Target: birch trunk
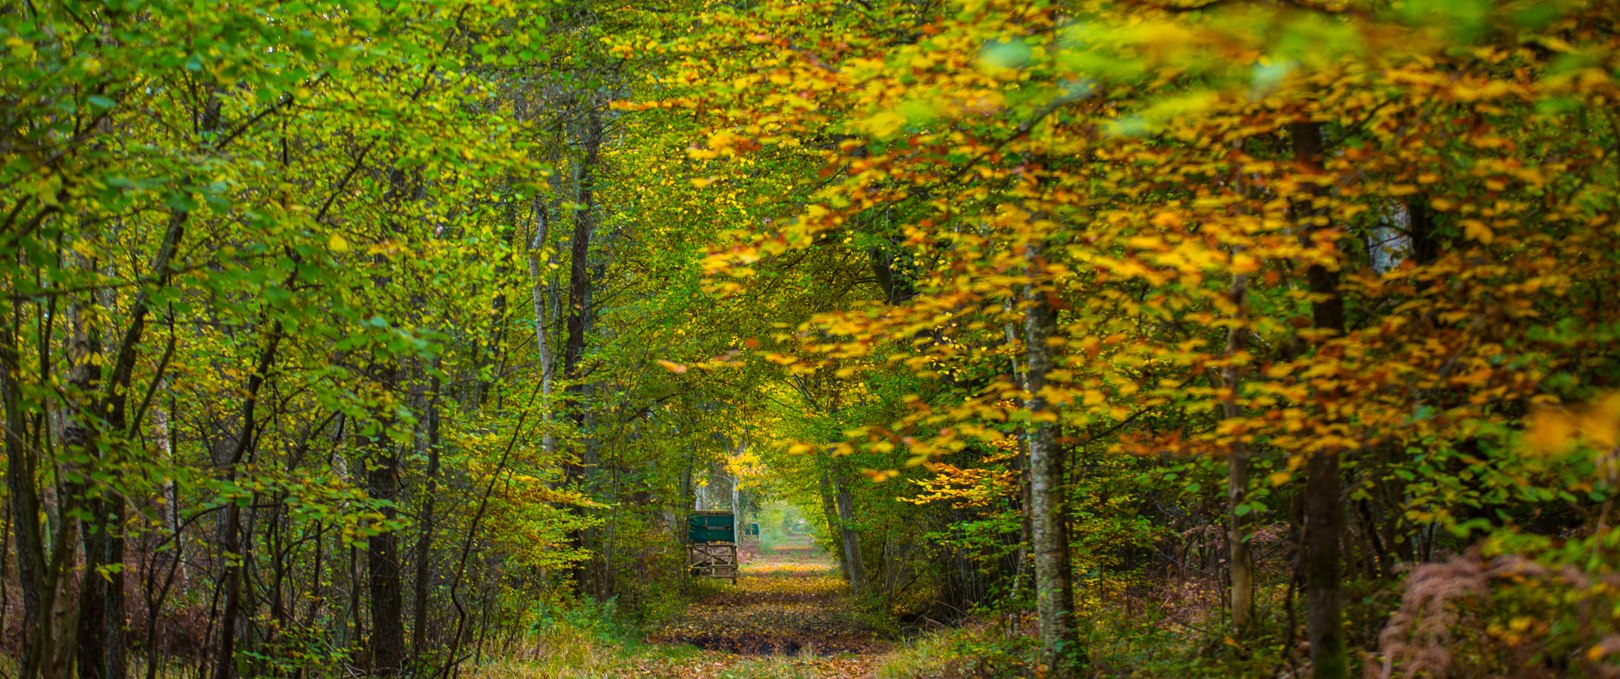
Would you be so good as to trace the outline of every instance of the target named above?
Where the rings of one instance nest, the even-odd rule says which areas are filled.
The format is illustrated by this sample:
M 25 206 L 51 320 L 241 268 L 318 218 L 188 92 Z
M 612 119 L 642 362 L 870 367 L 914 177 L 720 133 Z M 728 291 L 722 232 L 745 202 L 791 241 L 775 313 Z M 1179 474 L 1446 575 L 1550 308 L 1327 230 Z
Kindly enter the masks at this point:
M 549 235 L 549 220 L 543 199 L 537 196 L 532 204 L 535 217 L 535 232 L 527 253 L 527 263 L 530 276 L 533 311 L 535 316 L 537 353 L 541 367 L 541 403 L 543 423 L 542 449 L 548 456 L 556 451 L 556 439 L 552 399 L 555 370 L 547 327 L 551 315 L 548 302 L 549 297 L 544 269 L 540 256 Z
M 1042 394 L 1047 374 L 1053 367 L 1053 358 L 1046 340 L 1057 332 L 1056 312 L 1046 294 L 1032 283 L 1027 293 L 1025 319 L 1025 346 L 1029 397 L 1026 406 L 1030 416 L 1028 448 L 1031 534 L 1033 545 L 1041 662 L 1049 669 L 1047 677 L 1074 677 L 1082 661 L 1073 616 L 1073 586 L 1068 549 L 1067 529 L 1062 504 L 1062 453 L 1056 441 L 1057 412 Z M 1030 246 L 1026 253 L 1031 272 L 1035 272 L 1042 254 L 1037 246 Z

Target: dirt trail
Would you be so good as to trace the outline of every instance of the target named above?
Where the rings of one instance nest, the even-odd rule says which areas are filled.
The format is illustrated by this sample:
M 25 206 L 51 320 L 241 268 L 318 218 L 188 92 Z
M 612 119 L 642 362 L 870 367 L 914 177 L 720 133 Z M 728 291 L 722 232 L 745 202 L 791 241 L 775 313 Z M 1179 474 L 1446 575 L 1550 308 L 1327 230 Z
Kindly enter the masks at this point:
M 687 677 L 869 677 L 889 647 L 859 620 L 847 588 L 830 557 L 806 544 L 782 545 L 767 555 L 755 555 L 743 565 L 737 586 L 723 585 L 722 590 L 690 606 L 682 618 L 652 634 L 649 641 L 666 644 L 690 644 L 704 651 L 678 667 L 663 667 L 652 676 Z

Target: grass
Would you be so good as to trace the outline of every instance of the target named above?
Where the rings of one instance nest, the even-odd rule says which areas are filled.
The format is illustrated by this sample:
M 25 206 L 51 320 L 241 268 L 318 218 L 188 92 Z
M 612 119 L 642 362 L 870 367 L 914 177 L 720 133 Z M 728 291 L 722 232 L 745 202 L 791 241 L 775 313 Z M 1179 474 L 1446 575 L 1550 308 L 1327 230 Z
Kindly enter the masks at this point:
M 551 630 L 530 640 L 507 657 L 470 668 L 466 676 L 476 679 L 603 679 L 625 677 L 642 677 L 672 679 L 702 678 L 725 679 L 809 679 L 828 676 L 862 676 L 853 671 L 864 663 L 855 655 L 821 656 L 806 654 L 795 656 L 747 656 L 705 651 L 686 645 L 665 645 L 615 641 L 573 631 Z
M 506 656 L 469 669 L 467 676 L 477 679 L 594 679 L 632 675 L 641 666 L 673 665 L 687 662 L 700 652 L 694 648 L 646 644 L 603 634 L 599 630 L 563 623 L 553 625 L 521 642 Z
M 980 623 L 928 633 L 911 640 L 905 646 L 888 657 L 877 667 L 877 678 L 884 679 L 987 678 L 1029 676 L 1032 669 L 1026 660 L 1032 656 L 1033 640 L 1025 636 L 1005 634 L 1002 630 Z

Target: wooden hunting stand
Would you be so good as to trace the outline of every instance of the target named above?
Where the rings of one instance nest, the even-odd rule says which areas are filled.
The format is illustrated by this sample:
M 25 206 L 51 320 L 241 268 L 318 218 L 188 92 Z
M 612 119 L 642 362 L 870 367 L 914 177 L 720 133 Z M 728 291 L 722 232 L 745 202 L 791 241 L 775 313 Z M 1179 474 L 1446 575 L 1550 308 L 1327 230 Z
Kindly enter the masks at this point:
M 693 576 L 728 579 L 735 585 L 738 577 L 739 562 L 736 541 L 735 515 L 729 511 L 696 511 L 689 518 L 688 544 L 689 550 L 689 570 Z

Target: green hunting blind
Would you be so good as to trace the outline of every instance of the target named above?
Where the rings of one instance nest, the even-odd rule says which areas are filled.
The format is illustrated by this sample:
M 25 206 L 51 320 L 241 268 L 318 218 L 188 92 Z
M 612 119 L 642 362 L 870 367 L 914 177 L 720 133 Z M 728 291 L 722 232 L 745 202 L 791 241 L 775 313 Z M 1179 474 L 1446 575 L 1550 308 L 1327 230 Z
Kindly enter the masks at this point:
M 689 542 L 695 543 L 736 542 L 736 524 L 735 515 L 729 511 L 696 511 L 689 517 L 688 536 Z
M 697 511 L 689 516 L 688 527 L 689 570 L 693 576 L 729 579 L 735 584 L 738 576 L 739 562 L 736 541 L 736 515 L 729 511 Z

